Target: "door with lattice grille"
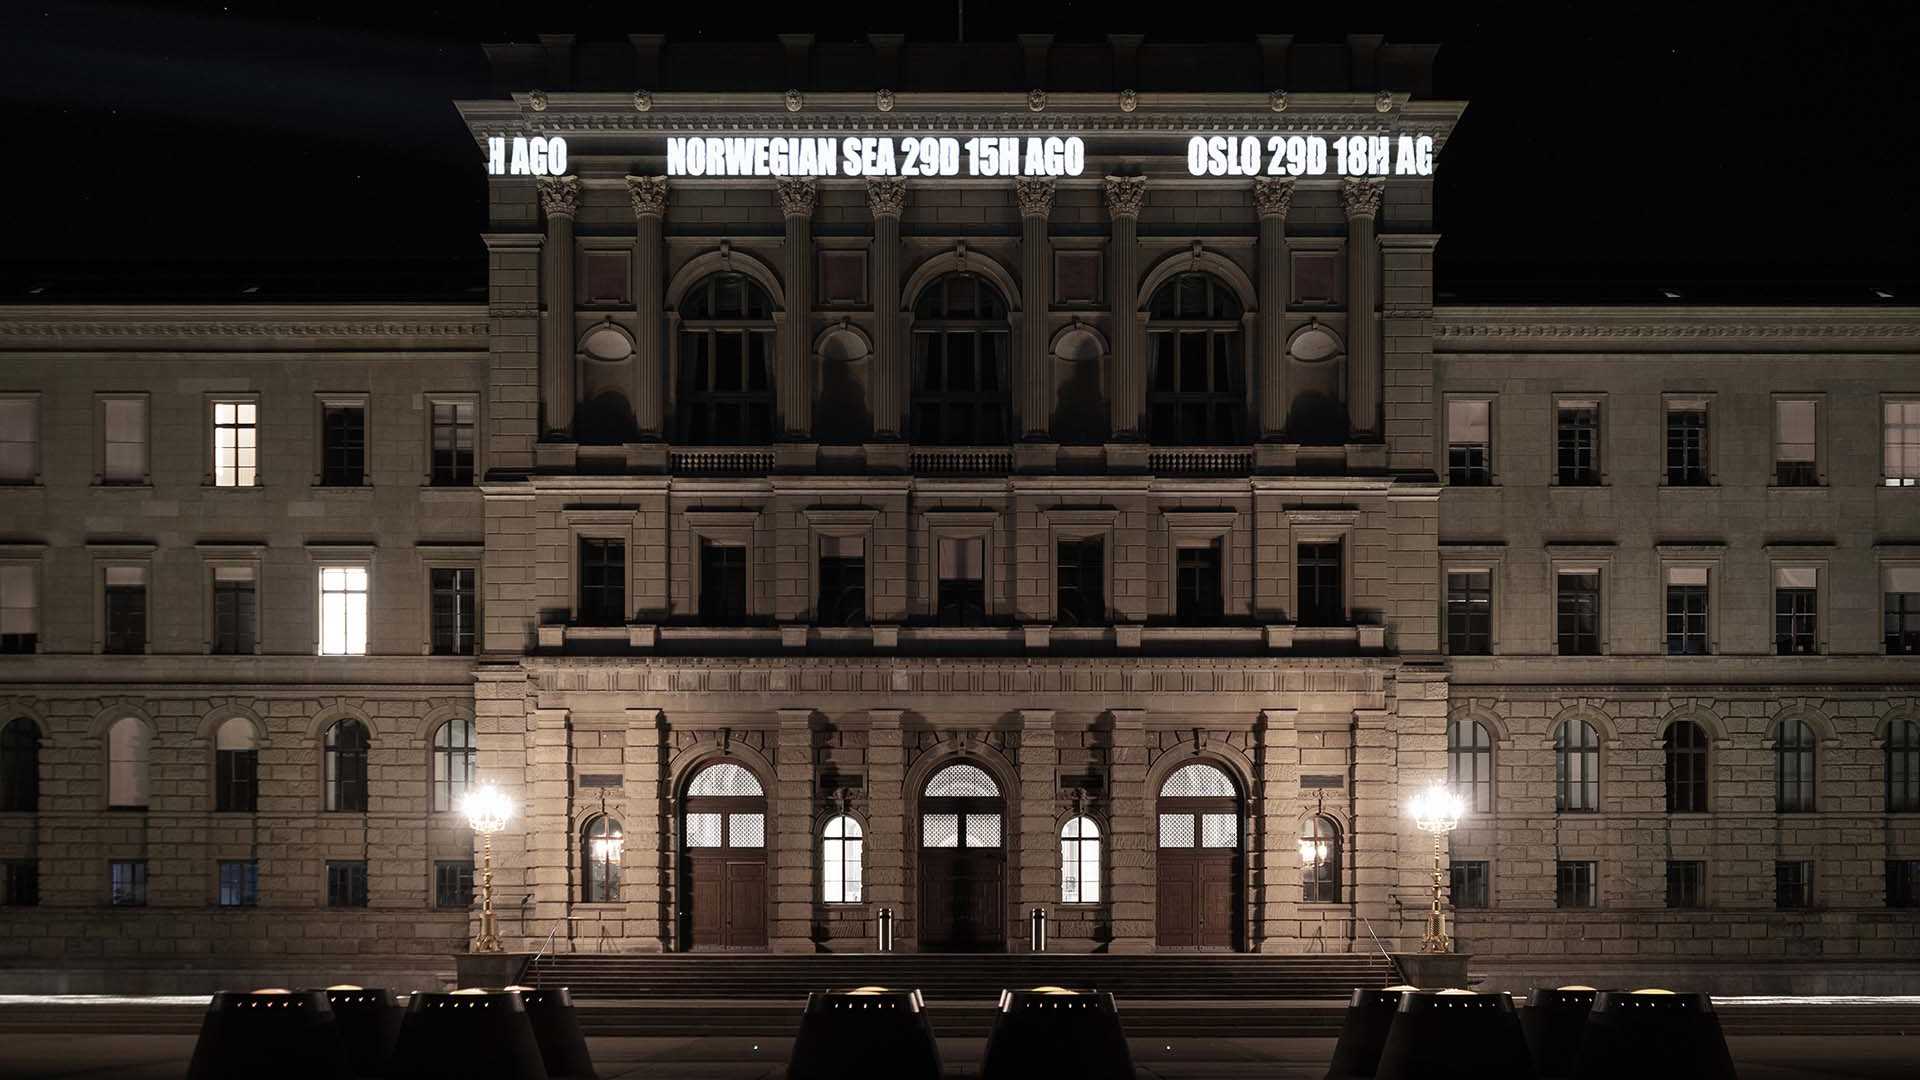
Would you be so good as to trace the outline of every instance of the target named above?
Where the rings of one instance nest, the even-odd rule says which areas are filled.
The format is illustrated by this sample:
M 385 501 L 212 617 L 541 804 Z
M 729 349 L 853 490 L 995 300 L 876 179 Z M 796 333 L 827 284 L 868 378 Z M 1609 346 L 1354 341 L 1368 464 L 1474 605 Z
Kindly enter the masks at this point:
M 1003 951 L 1006 943 L 1004 800 L 997 785 L 985 771 L 973 765 L 955 764 L 936 771 L 924 787 L 919 806 L 919 945 L 923 951 Z
M 1175 770 L 1162 784 L 1157 803 L 1156 888 L 1156 937 L 1159 948 L 1228 950 L 1240 948 L 1243 917 L 1243 820 L 1238 792 L 1225 771 L 1205 763 L 1192 763 Z
M 681 898 L 679 917 L 682 947 L 691 950 L 763 950 L 768 944 L 766 844 L 768 834 L 764 790 L 755 775 L 736 763 L 724 762 L 706 767 L 693 777 L 682 803 L 680 840 Z

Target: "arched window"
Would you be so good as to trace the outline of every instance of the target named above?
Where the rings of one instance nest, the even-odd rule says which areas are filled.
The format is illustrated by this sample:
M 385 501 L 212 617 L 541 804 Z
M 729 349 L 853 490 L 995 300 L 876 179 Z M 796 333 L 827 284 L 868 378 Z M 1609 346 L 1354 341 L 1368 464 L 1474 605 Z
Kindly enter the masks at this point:
M 223 722 L 216 731 L 215 748 L 215 810 L 222 812 L 255 812 L 257 805 L 258 740 L 253 723 L 244 717 L 233 717 Z
M 923 790 L 921 824 L 921 845 L 925 848 L 999 848 L 1002 844 L 1004 806 L 997 785 L 989 774 L 977 766 L 969 764 L 951 764 L 933 774 Z
M 1089 817 L 1077 816 L 1066 823 L 1061 832 L 1061 903 L 1097 903 L 1101 897 L 1101 873 L 1100 832 L 1096 823 Z
M 38 789 L 38 756 L 40 736 L 37 724 L 25 717 L 17 717 L 0 729 L 0 811 L 30 813 L 37 811 Z
M 719 763 L 705 768 L 695 777 L 688 790 L 688 796 L 739 797 L 763 796 L 764 792 L 758 779 L 747 769 L 737 764 L 729 763 Z
M 755 280 L 739 272 L 722 272 L 707 276 L 692 286 L 677 307 L 680 322 L 676 417 L 681 442 L 696 445 L 763 444 L 772 442 L 774 405 L 772 372 L 775 329 L 772 298 Z
M 822 837 L 823 899 L 829 903 L 859 903 L 862 899 L 862 858 L 863 834 L 860 824 L 849 815 L 837 815 L 828 821 Z
M 1920 811 L 1920 722 L 1910 719 L 1898 719 L 1889 724 L 1886 741 L 1886 811 L 1895 813 Z
M 1242 306 L 1232 287 L 1208 273 L 1192 272 L 1175 275 L 1155 291 L 1148 304 L 1148 405 L 1152 442 L 1170 445 L 1229 445 L 1243 442 L 1248 408 L 1242 344 Z
M 459 807 L 459 800 L 476 780 L 476 744 L 474 719 L 466 717 L 457 717 L 440 726 L 435 732 L 433 755 L 433 812 L 455 812 Z
M 1599 801 L 1599 763 L 1600 741 L 1598 731 L 1586 720 L 1570 719 L 1561 724 L 1555 735 L 1556 778 L 1556 808 L 1558 812 L 1597 812 Z
M 603 813 L 592 818 L 582 830 L 582 864 L 585 869 L 583 900 L 589 903 L 610 903 L 620 901 L 620 873 L 623 850 L 623 835 L 621 822 Z
M 912 437 L 915 442 L 934 445 L 987 445 L 1007 442 L 1009 413 L 1008 364 L 1010 332 L 1007 301 L 980 275 L 960 272 L 944 275 L 927 286 L 916 300 L 913 327 Z
M 368 787 L 368 752 L 370 741 L 367 729 L 358 720 L 344 719 L 332 725 L 326 732 L 324 745 L 325 807 L 326 811 L 363 812 L 367 809 Z
M 1668 813 L 1703 813 L 1708 811 L 1708 789 L 1709 739 L 1704 729 L 1698 723 L 1682 720 L 1669 725 L 1664 738 L 1666 804 Z
M 1301 860 L 1302 900 L 1306 903 L 1340 903 L 1341 852 L 1340 835 L 1337 823 L 1322 815 L 1317 815 L 1302 824 L 1299 848 Z
M 688 848 L 743 848 L 760 849 L 765 847 L 765 803 L 763 787 L 755 775 L 742 766 L 731 762 L 720 762 L 703 768 L 693 779 L 688 788 L 685 809 L 685 841 Z
M 1485 725 L 1475 720 L 1462 718 L 1451 721 L 1448 731 L 1448 781 L 1451 788 L 1469 799 L 1472 810 L 1477 813 L 1491 813 L 1493 808 L 1493 754 L 1490 735 Z
M 1780 813 L 1813 812 L 1816 807 L 1815 759 L 1815 739 L 1811 727 L 1802 720 L 1789 718 L 1780 722 L 1775 742 L 1776 774 L 1776 811 Z
M 1236 848 L 1239 842 L 1238 812 L 1233 802 L 1237 794 L 1231 781 L 1223 771 L 1211 764 L 1193 763 L 1178 768 L 1167 777 L 1160 790 L 1159 846 L 1163 848 Z M 1205 802 L 1167 803 L 1171 800 L 1209 800 Z
M 134 717 L 123 717 L 113 723 L 108 733 L 109 754 L 108 805 L 114 808 L 146 808 L 148 804 L 148 786 L 151 739 L 151 733 L 144 722 Z

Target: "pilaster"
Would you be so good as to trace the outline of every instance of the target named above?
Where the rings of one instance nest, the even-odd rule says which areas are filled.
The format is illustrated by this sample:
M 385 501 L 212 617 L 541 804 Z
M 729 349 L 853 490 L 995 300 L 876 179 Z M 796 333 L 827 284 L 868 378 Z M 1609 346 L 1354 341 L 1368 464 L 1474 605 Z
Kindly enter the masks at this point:
M 1259 217 L 1259 276 L 1258 281 L 1259 317 L 1259 420 L 1261 438 L 1277 438 L 1284 433 L 1291 400 L 1287 380 L 1286 331 L 1285 309 L 1289 291 L 1290 272 L 1286 225 L 1295 188 L 1295 180 L 1262 178 L 1254 182 L 1254 201 Z
M 864 851 L 865 900 L 874 920 L 882 908 L 894 909 L 896 942 L 913 942 L 912 919 L 907 905 L 906 870 L 908 863 L 905 842 L 904 738 L 901 725 L 902 709 L 871 709 L 869 715 L 867 770 L 867 803 L 868 815 Z
M 1048 224 L 1055 191 L 1053 180 L 1023 177 L 1015 181 L 1015 193 L 1021 217 L 1022 239 L 1022 302 L 1021 341 L 1014 384 L 1019 388 L 1019 435 L 1043 439 L 1049 436 L 1053 410 L 1053 372 L 1048 350 L 1050 328 L 1046 317 L 1051 297 L 1050 273 L 1052 257 Z
M 777 808 L 774 837 L 769 945 L 776 952 L 814 952 L 812 939 L 813 889 L 813 709 L 779 709 L 779 727 L 775 766 L 777 777 L 772 807 Z
M 574 223 L 581 187 L 577 176 L 545 177 L 539 183 L 539 198 L 548 221 L 543 274 L 544 331 L 540 359 L 543 436 L 570 442 L 575 400 L 574 341 Z
M 1303 937 L 1298 908 L 1301 899 L 1300 862 L 1297 851 L 1295 802 L 1300 792 L 1300 751 L 1294 709 L 1264 709 L 1256 729 L 1255 758 L 1255 801 L 1247 808 L 1253 824 L 1249 829 L 1248 877 L 1250 906 L 1249 949 L 1255 952 L 1285 952 L 1297 949 Z
M 1111 431 L 1116 440 L 1127 441 L 1140 438 L 1145 406 L 1145 374 L 1142 363 L 1143 331 L 1136 295 L 1138 287 L 1138 265 L 1137 232 L 1138 218 L 1146 199 L 1147 181 L 1146 177 L 1107 176 L 1104 189 L 1111 222 L 1109 292 L 1114 329 L 1112 378 L 1110 384 Z
M 776 180 L 776 194 L 783 215 L 785 240 L 782 250 L 783 283 L 787 306 L 784 323 L 780 326 L 779 365 L 776 381 L 779 432 L 789 439 L 811 439 L 812 380 L 811 376 L 813 253 L 811 218 L 817 202 L 817 186 L 811 178 L 790 178 Z
M 906 180 L 874 178 L 867 180 L 868 205 L 873 219 L 872 284 L 874 319 L 874 356 L 870 365 L 874 437 L 883 440 L 900 438 L 905 434 L 907 357 L 903 355 L 900 337 L 901 300 L 900 295 L 900 223 L 907 195 Z
M 1348 222 L 1347 262 L 1348 266 L 1348 397 L 1350 426 L 1353 441 L 1369 441 L 1380 432 L 1379 403 L 1383 378 L 1378 315 L 1380 283 L 1379 253 L 1376 235 L 1376 220 L 1386 188 L 1383 180 L 1347 179 L 1342 187 L 1342 199 Z
M 1034 908 L 1052 909 L 1059 901 L 1055 795 L 1058 754 L 1053 726 L 1054 710 L 1022 709 L 1017 760 L 1020 790 L 1017 806 L 1018 879 L 1015 888 L 1011 944 L 1016 951 L 1032 947 L 1026 921 Z
M 1109 950 L 1118 953 L 1152 952 L 1155 942 L 1156 894 L 1152 794 L 1148 791 L 1146 711 L 1137 709 L 1112 709 L 1110 776 L 1112 787 L 1109 828 L 1111 839 L 1109 870 L 1111 882 L 1112 939 Z
M 667 948 L 669 881 L 669 839 L 673 834 L 669 817 L 673 804 L 665 770 L 667 725 L 658 708 L 627 708 L 623 760 L 623 861 L 627 922 L 624 945 L 633 951 L 658 952 Z
M 631 401 L 638 430 L 644 437 L 665 437 L 665 381 L 662 357 L 664 343 L 662 317 L 664 282 L 662 234 L 668 195 L 668 182 L 665 176 L 625 177 L 636 219 L 636 239 L 632 255 L 631 275 L 636 314 Z

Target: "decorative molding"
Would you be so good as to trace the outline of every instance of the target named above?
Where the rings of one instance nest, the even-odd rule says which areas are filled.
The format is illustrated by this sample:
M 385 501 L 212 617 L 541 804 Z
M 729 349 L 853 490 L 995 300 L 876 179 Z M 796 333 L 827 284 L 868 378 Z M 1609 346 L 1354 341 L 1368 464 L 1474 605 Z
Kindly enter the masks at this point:
M 1119 107 L 1123 113 L 1132 113 L 1138 108 L 1138 93 L 1132 89 L 1123 89 L 1119 95 Z
M 1269 92 L 1268 99 L 1268 106 L 1271 111 L 1277 113 L 1286 111 L 1289 105 L 1289 96 L 1286 91 L 1277 89 Z
M 867 179 L 867 197 L 870 213 L 875 217 L 887 216 L 898 217 L 903 213 L 907 195 L 907 183 L 903 178 L 875 178 Z
M 1046 108 L 1048 103 L 1048 96 L 1044 90 L 1035 89 L 1028 92 L 1026 99 L 1026 104 L 1029 111 L 1035 113 L 1043 112 Z
M 894 90 L 883 88 L 876 92 L 875 106 L 881 112 L 885 113 L 893 111 L 896 99 Z
M 313 348 L 339 348 L 346 338 L 370 342 L 366 347 L 399 347 L 399 340 L 464 339 L 471 347 L 483 348 L 490 329 L 484 307 L 425 306 L 412 311 L 394 304 L 358 308 L 299 308 L 253 309 L 209 306 L 200 308 L 106 308 L 89 306 L 0 309 L 0 338 L 54 339 L 64 347 L 79 347 L 86 339 L 108 340 L 124 346 L 133 338 L 172 343 L 211 339 L 233 348 L 248 340 L 283 339 L 289 348 L 296 342 Z
M 632 96 L 632 102 L 635 110 L 642 113 L 650 112 L 653 108 L 653 96 L 651 92 L 644 90 L 636 90 Z
M 668 196 L 668 179 L 664 176 L 635 176 L 629 175 L 625 179 L 636 218 L 643 216 L 663 216 L 667 208 Z
M 538 183 L 539 196 L 544 212 L 549 216 L 575 216 L 582 186 L 577 176 L 542 177 Z
M 1105 177 L 1104 185 L 1105 199 L 1112 218 L 1138 217 L 1145 201 L 1147 186 L 1147 178 L 1143 176 L 1110 176 Z
M 799 113 L 804 107 L 804 97 L 798 89 L 791 89 L 785 92 L 783 99 L 786 110 L 790 113 Z
M 1385 182 L 1377 179 L 1357 179 L 1349 178 L 1343 182 L 1341 196 L 1346 215 L 1349 219 L 1366 216 L 1377 216 L 1385 193 Z
M 776 193 L 778 201 L 785 216 L 811 217 L 817 204 L 818 186 L 812 178 L 782 177 L 776 179 Z
M 1294 179 L 1257 178 L 1254 183 L 1254 201 L 1258 216 L 1263 217 L 1276 216 L 1284 220 L 1288 216 L 1295 189 Z
M 1455 351 L 1516 351 L 1534 348 L 1550 351 L 1575 352 L 1620 350 L 1655 351 L 1677 347 L 1699 352 L 1737 353 L 1756 349 L 1828 351 L 1912 351 L 1920 347 L 1920 310 L 1850 312 L 1834 308 L 1767 309 L 1760 308 L 1634 309 L 1540 308 L 1508 309 L 1435 309 L 1432 333 L 1437 348 Z
M 1056 186 L 1052 179 L 1023 177 L 1015 179 L 1015 194 L 1021 217 L 1047 218 L 1050 214 L 1054 199 Z

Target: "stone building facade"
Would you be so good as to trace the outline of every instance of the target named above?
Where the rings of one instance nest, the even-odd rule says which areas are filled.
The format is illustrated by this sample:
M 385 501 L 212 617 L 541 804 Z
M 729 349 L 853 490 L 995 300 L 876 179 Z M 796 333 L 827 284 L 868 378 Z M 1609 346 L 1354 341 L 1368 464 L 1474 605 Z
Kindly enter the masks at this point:
M 519 812 L 494 842 L 501 931 L 511 950 L 869 950 L 886 911 L 898 950 L 1022 950 L 1038 908 L 1056 951 L 1368 951 L 1417 947 L 1433 863 L 1406 797 L 1448 778 L 1473 804 L 1448 854 L 1459 945 L 1493 967 L 1810 960 L 1898 980 L 1920 934 L 1920 728 L 1904 604 L 1920 590 L 1913 480 L 1920 479 L 1920 313 L 1909 309 L 1471 308 L 1435 304 L 1432 176 L 1194 176 L 1187 142 L 1216 132 L 1446 138 L 1464 105 L 1429 99 L 1430 49 L 1381 42 L 1158 48 L 1124 35 L 1097 46 L 826 46 L 798 37 L 727 53 L 640 36 L 614 46 L 557 38 L 491 50 L 504 95 L 459 106 L 475 138 L 565 138 L 565 175 L 490 177 L 486 304 L 261 308 L 15 307 L 0 311 L 0 556 L 10 655 L 0 656 L 0 726 L 9 722 L 0 857 L 10 869 L 0 948 L 13 970 L 289 964 L 322 956 L 441 958 L 464 944 L 474 839 L 453 810 L 470 777 L 505 788 Z M 665 177 L 669 137 L 838 135 L 1082 137 L 1084 168 L 1048 177 Z M 799 90 L 700 88 L 724 57 Z M 961 57 L 1041 89 L 957 91 Z

